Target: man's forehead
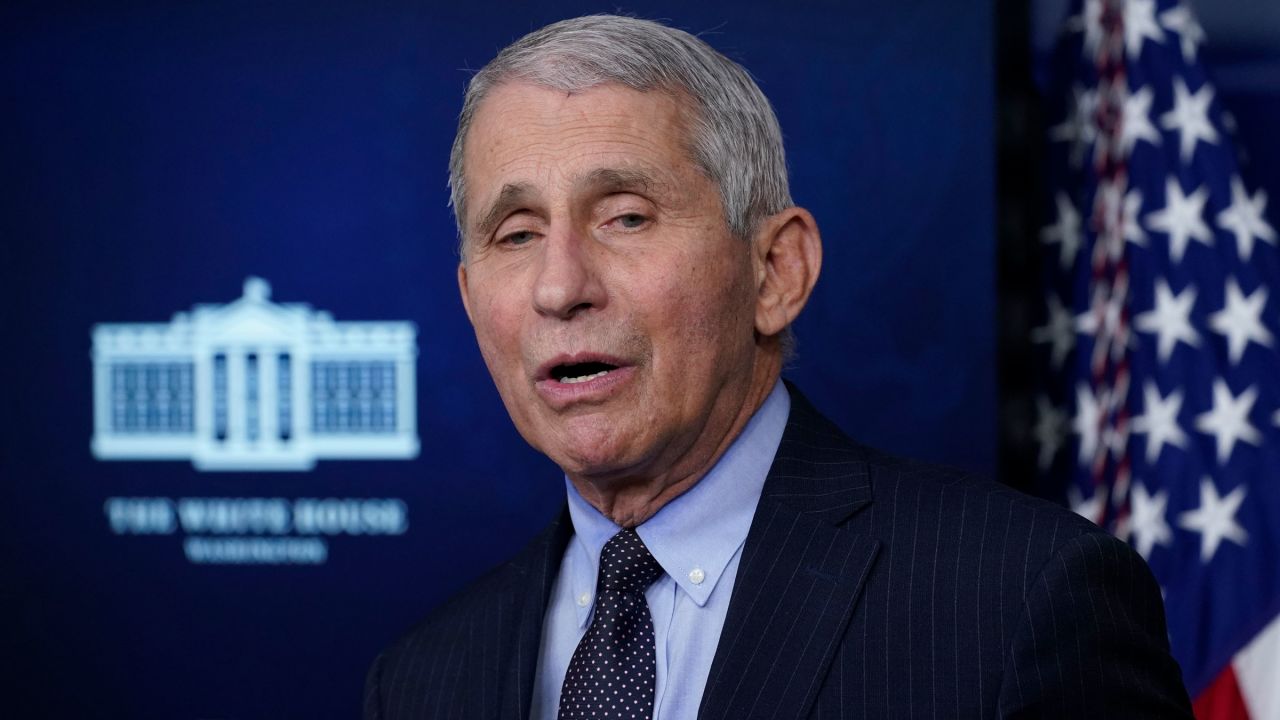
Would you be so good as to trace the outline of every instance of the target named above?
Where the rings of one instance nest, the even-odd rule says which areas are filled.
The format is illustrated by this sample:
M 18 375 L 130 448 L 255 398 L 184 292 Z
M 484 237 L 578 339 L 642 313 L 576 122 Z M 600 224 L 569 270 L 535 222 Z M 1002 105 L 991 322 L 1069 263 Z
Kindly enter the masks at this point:
M 685 99 L 661 90 L 638 90 L 616 83 L 603 83 L 572 91 L 526 82 L 505 82 L 493 88 L 478 105 L 463 143 L 463 169 L 474 167 L 480 158 L 502 161 L 517 158 L 529 150 L 563 151 L 576 145 L 606 141 L 612 136 L 620 143 L 647 142 L 684 148 L 693 126 L 695 112 Z
M 514 82 L 498 86 L 480 104 L 464 147 L 462 170 L 467 186 L 469 213 L 478 225 L 485 225 L 491 212 L 512 201 L 535 198 L 553 186 L 573 192 L 591 191 L 634 192 L 657 192 L 673 184 L 681 166 L 691 159 L 685 110 L 675 97 L 661 91 L 639 91 L 614 83 L 600 84 L 579 92 L 569 92 L 530 83 Z

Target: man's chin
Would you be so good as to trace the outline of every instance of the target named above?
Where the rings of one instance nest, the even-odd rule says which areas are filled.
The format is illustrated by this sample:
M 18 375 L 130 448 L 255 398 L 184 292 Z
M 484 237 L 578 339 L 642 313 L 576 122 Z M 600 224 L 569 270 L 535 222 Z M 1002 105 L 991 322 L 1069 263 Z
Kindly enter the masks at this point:
M 571 478 L 584 480 L 595 484 L 608 483 L 614 480 L 635 475 L 643 464 L 638 452 L 626 439 L 608 431 L 596 435 L 579 438 L 575 442 L 561 444 L 553 448 L 540 448 Z
M 576 449 L 572 451 L 565 451 L 552 456 L 559 467 L 571 478 L 579 478 L 593 482 L 607 482 L 611 479 L 628 473 L 636 465 L 618 453 L 595 450 L 587 451 Z

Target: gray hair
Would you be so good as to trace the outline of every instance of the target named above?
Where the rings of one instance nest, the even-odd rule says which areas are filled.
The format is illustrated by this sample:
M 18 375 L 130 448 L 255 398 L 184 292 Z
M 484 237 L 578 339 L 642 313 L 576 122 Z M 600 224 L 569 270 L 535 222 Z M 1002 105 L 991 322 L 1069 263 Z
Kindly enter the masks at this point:
M 749 240 L 762 219 L 792 206 L 781 132 L 772 106 L 746 70 L 690 33 L 647 20 L 615 15 L 592 15 L 557 22 L 532 32 L 504 49 L 469 81 L 450 158 L 449 185 L 460 241 L 465 239 L 466 193 L 463 158 L 466 139 L 478 107 L 492 89 L 506 82 L 525 82 L 565 92 L 578 92 L 606 83 L 617 83 L 641 92 L 666 91 L 691 106 L 692 135 L 689 150 L 694 161 L 717 186 L 730 232 Z

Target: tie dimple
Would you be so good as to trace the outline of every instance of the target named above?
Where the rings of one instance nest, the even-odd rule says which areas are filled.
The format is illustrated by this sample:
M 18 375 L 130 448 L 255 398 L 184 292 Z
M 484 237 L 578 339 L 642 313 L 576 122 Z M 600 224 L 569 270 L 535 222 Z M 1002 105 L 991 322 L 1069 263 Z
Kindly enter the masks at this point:
M 593 621 L 573 654 L 562 687 L 558 716 L 560 720 L 583 718 L 632 718 L 649 720 L 653 714 L 656 673 L 653 624 L 643 592 L 664 572 L 633 529 L 624 529 L 608 541 L 602 550 Z

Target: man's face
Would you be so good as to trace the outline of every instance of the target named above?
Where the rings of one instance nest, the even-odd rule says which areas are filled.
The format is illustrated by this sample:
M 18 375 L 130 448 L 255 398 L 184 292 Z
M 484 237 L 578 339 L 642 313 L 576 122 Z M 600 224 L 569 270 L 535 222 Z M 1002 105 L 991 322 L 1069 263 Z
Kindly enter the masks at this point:
M 758 268 L 747 245 L 729 233 L 716 187 L 689 158 L 687 124 L 674 98 L 606 84 L 575 94 L 516 83 L 497 87 L 480 105 L 465 145 L 466 204 L 464 262 L 458 274 L 463 297 L 483 355 L 507 409 L 523 436 L 573 477 L 632 479 L 678 474 L 684 464 L 722 449 L 750 391 L 756 354 L 754 335 Z

